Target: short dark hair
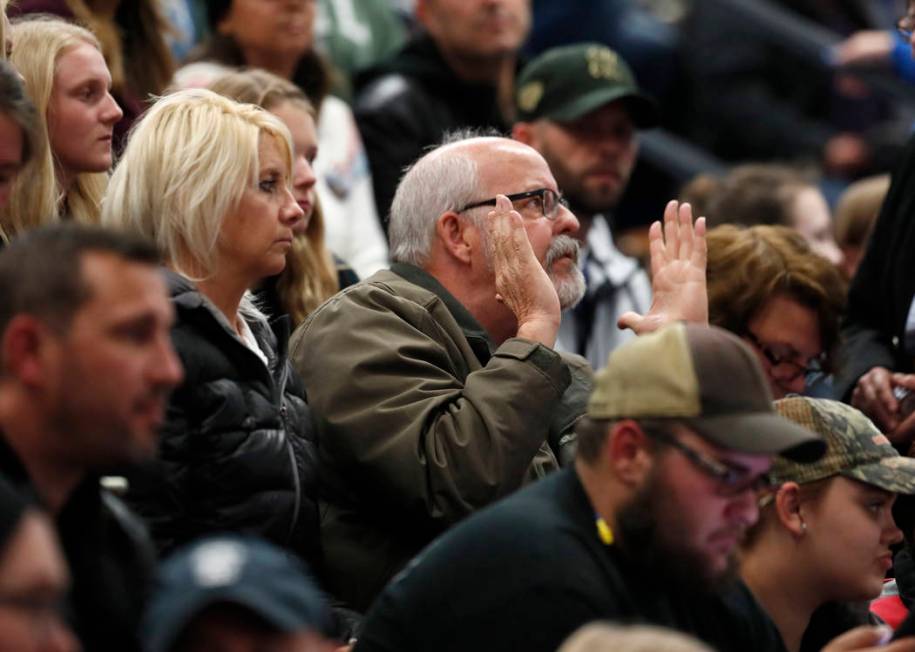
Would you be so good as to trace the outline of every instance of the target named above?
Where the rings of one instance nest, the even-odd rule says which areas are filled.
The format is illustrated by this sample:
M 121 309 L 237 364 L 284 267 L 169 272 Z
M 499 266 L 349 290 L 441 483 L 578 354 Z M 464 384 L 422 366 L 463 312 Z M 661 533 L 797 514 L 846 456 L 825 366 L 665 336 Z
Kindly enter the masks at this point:
M 128 261 L 150 265 L 158 265 L 160 261 L 159 253 L 151 243 L 138 237 L 97 227 L 73 224 L 56 224 L 27 232 L 13 240 L 0 254 L 0 335 L 4 332 L 14 316 L 25 313 L 34 315 L 59 329 L 67 328 L 74 314 L 91 296 L 91 290 L 84 281 L 81 267 L 84 256 L 90 253 L 109 254 Z
M 206 5 L 208 21 L 211 31 L 216 32 L 219 24 L 226 16 L 232 4 L 232 0 L 208 0 Z
M 584 415 L 575 426 L 576 442 L 576 454 L 584 463 L 592 463 L 597 460 L 604 445 L 609 431 L 618 420 L 612 419 L 594 419 Z M 671 433 L 673 426 L 679 421 L 663 418 L 640 418 L 635 420 L 645 433 Z M 649 438 L 648 450 L 652 451 L 656 450 L 655 439 Z
M 34 104 L 25 91 L 24 86 L 15 68 L 6 61 L 0 60 L 0 113 L 12 119 L 21 129 L 23 138 L 22 163 L 26 163 L 39 148 L 38 141 L 41 137 L 38 113 Z

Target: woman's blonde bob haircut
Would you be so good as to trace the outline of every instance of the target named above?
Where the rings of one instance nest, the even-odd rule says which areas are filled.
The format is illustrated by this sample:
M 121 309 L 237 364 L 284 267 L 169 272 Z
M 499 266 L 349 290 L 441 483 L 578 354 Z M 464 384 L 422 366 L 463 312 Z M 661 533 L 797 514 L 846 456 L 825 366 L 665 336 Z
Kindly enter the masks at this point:
M 274 137 L 284 150 L 287 176 L 291 183 L 292 149 L 289 131 L 278 118 L 256 106 L 238 103 L 207 90 L 191 88 L 158 99 L 134 128 L 122 157 L 112 176 L 102 210 L 102 223 L 137 233 L 154 241 L 172 269 L 194 280 L 208 277 L 216 271 L 217 243 L 224 219 L 238 206 L 246 189 L 256 187 L 259 170 L 259 144 L 262 133 Z
M 96 223 L 99 219 L 100 204 L 106 188 L 108 176 L 106 172 L 78 174 L 72 187 L 67 190 L 60 188 L 57 182 L 54 159 L 47 128 L 48 108 L 52 94 L 57 65 L 61 56 L 77 45 L 88 44 L 100 50 L 100 46 L 94 35 L 86 29 L 60 19 L 45 17 L 35 17 L 14 22 L 10 30 L 13 51 L 10 61 L 24 78 L 26 91 L 41 117 L 35 155 L 13 182 L 9 203 L 0 212 L 0 238 L 7 241 L 24 231 L 66 217 L 85 223 Z

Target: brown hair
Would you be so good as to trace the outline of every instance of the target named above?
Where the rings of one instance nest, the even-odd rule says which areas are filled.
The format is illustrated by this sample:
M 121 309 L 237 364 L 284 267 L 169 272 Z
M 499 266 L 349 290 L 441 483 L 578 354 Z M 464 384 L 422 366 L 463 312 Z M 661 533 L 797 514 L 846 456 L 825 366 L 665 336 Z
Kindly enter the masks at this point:
M 804 239 L 790 228 L 778 226 L 756 226 L 744 229 L 729 225 L 713 228 L 707 235 L 708 249 L 707 275 L 710 323 L 738 334 L 744 333 L 748 323 L 772 295 L 781 293 L 815 311 L 818 317 L 821 342 L 827 357 L 825 368 L 829 371 L 839 338 L 839 320 L 844 309 L 846 288 L 840 273 L 829 261 L 814 253 Z
M 108 65 L 112 78 L 112 85 L 115 90 L 122 93 L 129 87 L 143 102 L 151 95 L 157 95 L 163 92 L 170 80 L 175 68 L 173 57 L 164 37 L 171 27 L 160 10 L 159 3 L 149 0 L 135 0 L 131 2 L 120 2 L 114 16 L 106 17 L 95 12 L 85 0 L 66 0 L 67 5 L 77 20 L 88 27 L 99 38 L 102 53 Z
M 885 174 L 866 178 L 851 184 L 842 194 L 837 205 L 835 213 L 835 227 L 837 243 L 842 247 L 849 246 L 864 246 L 868 238 L 872 225 L 876 218 L 884 201 L 890 185 L 890 174 Z
M 702 199 L 704 211 L 698 211 L 706 216 L 710 227 L 726 224 L 750 226 L 757 225 L 773 225 L 794 226 L 793 202 L 801 191 L 813 185 L 812 179 L 801 171 L 790 167 L 770 164 L 747 164 L 734 168 L 723 178 L 703 177 L 696 181 Z M 691 191 L 692 183 L 685 188 L 684 192 Z
M 286 266 L 277 284 L 277 292 L 284 310 L 290 315 L 293 324 L 298 324 L 320 304 L 339 290 L 339 283 L 334 262 L 324 243 L 325 228 L 320 203 L 316 197 L 314 209 L 304 238 L 296 238 L 286 258 Z M 221 76 L 209 85 L 209 90 L 239 102 L 257 105 L 269 111 L 285 102 L 293 102 L 315 119 L 315 110 L 303 91 L 293 83 L 269 72 L 258 69 L 251 69 L 231 72 Z

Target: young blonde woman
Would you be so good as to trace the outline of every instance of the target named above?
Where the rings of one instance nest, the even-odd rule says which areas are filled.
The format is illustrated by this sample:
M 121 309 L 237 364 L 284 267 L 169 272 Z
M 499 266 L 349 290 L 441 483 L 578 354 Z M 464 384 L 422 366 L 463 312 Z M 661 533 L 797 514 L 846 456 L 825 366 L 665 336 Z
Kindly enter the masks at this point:
M 27 92 L 40 114 L 40 144 L 32 159 L 13 183 L 9 203 L 0 213 L 0 238 L 7 241 L 23 231 L 51 221 L 70 219 L 90 223 L 97 222 L 112 160 L 113 127 L 123 114 L 110 93 L 111 78 L 96 38 L 84 28 L 57 19 L 35 18 L 16 23 L 11 28 L 12 51 L 11 62 L 23 77 Z
M 287 266 L 281 275 L 268 279 L 259 293 L 273 314 L 289 313 L 293 324 L 298 324 L 319 305 L 342 288 L 355 282 L 357 278 L 347 265 L 332 255 L 324 243 L 324 220 L 315 188 L 316 180 L 313 164 L 318 152 L 314 109 L 304 93 L 294 84 L 264 70 L 253 69 L 225 74 L 209 85 L 210 90 L 240 102 L 254 104 L 269 111 L 281 119 L 290 131 L 294 148 L 293 195 L 305 214 L 296 231 L 296 240 L 287 257 Z
M 777 491 L 763 498 L 759 521 L 748 534 L 741 551 L 740 575 L 776 625 L 789 652 L 815 650 L 847 629 L 866 622 L 866 611 L 858 617 L 845 603 L 865 601 L 879 596 L 884 578 L 892 563 L 891 546 L 903 540 L 891 513 L 896 494 L 915 495 L 915 459 L 900 456 L 883 434 L 858 410 L 834 400 L 791 397 L 775 402 L 777 413 L 819 434 L 827 442 L 827 453 L 813 464 L 796 464 L 777 457 L 770 474 Z
M 247 297 L 250 290 L 283 270 L 303 213 L 292 194 L 293 150 L 286 125 L 267 111 L 200 89 L 176 92 L 156 102 L 135 127 L 113 176 L 103 208 L 102 223 L 141 234 L 156 242 L 163 251 L 176 318 L 172 340 L 185 368 L 185 380 L 171 396 L 156 463 L 131 475 L 128 501 L 148 520 L 153 537 L 161 550 L 169 550 L 198 536 L 219 530 L 257 534 L 318 564 L 317 511 L 314 486 L 316 461 L 310 416 L 301 384 L 285 357 L 286 321 L 268 322 Z

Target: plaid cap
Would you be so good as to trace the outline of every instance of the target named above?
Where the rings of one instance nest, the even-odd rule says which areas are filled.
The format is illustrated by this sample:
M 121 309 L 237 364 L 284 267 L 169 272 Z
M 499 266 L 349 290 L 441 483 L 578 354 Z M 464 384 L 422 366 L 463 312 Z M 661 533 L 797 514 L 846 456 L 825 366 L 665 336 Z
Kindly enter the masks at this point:
M 840 475 L 895 493 L 910 495 L 915 493 L 915 459 L 900 455 L 878 428 L 859 410 L 838 401 L 792 396 L 775 402 L 775 409 L 781 415 L 820 434 L 827 443 L 826 454 L 817 462 L 805 465 L 794 464 L 786 460 L 776 460 L 770 474 L 775 483 L 790 481 L 802 484 Z
M 669 418 L 679 420 L 710 441 L 727 449 L 754 454 L 780 454 L 801 462 L 816 461 L 823 453 L 826 445 L 814 432 L 776 414 L 773 408 L 771 393 L 756 356 L 738 337 L 720 328 L 677 323 L 651 334 L 638 337 L 613 351 L 606 367 L 596 374 L 594 390 L 589 400 L 586 414 L 593 419 L 646 419 Z
M 633 121 L 640 128 L 654 127 L 660 121 L 656 102 L 640 90 L 628 65 L 616 52 L 599 43 L 581 43 L 549 49 L 528 63 L 518 77 L 515 96 L 518 121 L 525 122 L 545 118 L 560 122 L 571 122 L 611 102 L 618 100 L 624 102 Z
M 212 605 L 226 603 L 242 606 L 262 618 L 279 632 L 289 633 L 311 631 L 328 634 L 331 623 L 330 610 L 304 565 L 290 554 L 260 539 L 236 535 L 224 535 L 205 538 L 178 551 L 164 562 L 158 570 L 157 582 L 148 605 L 143 624 L 145 651 L 150 652 L 167 652 L 199 614 Z

